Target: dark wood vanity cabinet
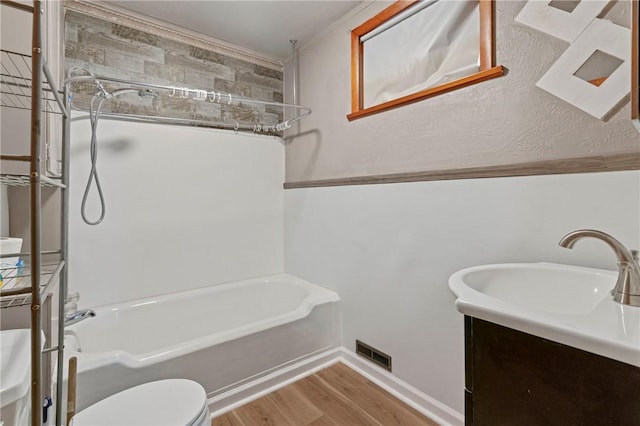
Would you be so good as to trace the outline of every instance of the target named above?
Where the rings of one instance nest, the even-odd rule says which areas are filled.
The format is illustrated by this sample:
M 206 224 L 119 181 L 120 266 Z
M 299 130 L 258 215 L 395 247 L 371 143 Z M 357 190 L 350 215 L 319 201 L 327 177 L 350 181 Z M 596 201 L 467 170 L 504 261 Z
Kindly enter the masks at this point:
M 614 360 L 465 315 L 465 424 L 478 426 L 573 425 L 616 426 L 640 426 L 640 368 L 635 366 Z

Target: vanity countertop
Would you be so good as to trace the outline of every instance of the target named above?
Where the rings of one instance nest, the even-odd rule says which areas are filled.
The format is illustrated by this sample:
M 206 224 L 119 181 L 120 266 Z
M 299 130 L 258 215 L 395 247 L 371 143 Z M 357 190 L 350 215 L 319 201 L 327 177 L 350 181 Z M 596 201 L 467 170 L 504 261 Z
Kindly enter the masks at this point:
M 454 273 L 449 280 L 449 287 L 456 296 L 456 308 L 463 314 L 488 321 L 517 330 L 640 367 L 640 307 L 627 306 L 614 302 L 610 292 L 616 283 L 617 272 L 605 270 L 549 263 L 523 263 L 519 264 L 500 264 L 471 267 Z

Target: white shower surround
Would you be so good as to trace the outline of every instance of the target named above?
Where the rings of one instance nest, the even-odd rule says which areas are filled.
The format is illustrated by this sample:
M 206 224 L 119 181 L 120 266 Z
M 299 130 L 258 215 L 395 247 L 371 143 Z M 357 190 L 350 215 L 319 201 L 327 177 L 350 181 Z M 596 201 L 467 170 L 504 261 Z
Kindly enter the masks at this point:
M 88 226 L 80 219 L 80 203 L 89 171 L 89 122 L 85 120 L 74 121 L 71 132 L 70 222 L 69 239 L 70 292 L 80 291 L 80 307 L 102 305 L 283 272 L 283 209 L 284 149 L 280 138 L 201 128 L 134 123 L 101 119 L 98 126 L 98 170 L 106 201 L 106 217 L 100 226 Z M 99 204 L 93 187 L 87 209 L 89 218 L 96 218 Z

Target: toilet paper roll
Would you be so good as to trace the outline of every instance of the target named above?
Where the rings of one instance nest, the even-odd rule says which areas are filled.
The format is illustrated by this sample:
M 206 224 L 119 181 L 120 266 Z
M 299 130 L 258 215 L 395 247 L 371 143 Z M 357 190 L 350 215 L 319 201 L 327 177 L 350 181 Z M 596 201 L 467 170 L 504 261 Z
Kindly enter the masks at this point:
M 0 258 L 0 273 L 2 274 L 3 282 L 3 288 L 7 289 L 13 287 L 15 280 L 8 279 L 16 276 L 18 269 L 18 265 L 19 257 L 4 257 Z M 11 254 L 20 254 L 22 247 L 22 238 L 0 237 L 0 254 L 4 255 Z

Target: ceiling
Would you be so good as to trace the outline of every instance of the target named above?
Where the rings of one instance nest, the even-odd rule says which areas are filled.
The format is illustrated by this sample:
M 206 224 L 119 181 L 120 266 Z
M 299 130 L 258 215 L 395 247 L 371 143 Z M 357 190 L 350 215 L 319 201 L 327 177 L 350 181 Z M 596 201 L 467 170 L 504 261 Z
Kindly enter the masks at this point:
M 186 1 L 182 0 L 148 0 L 144 1 L 134 0 L 105 0 L 104 2 L 183 27 L 238 46 L 275 59 L 284 59 L 290 55 L 291 47 L 289 40 L 294 39 L 300 44 L 308 40 L 349 11 L 360 4 L 363 0 L 351 1 L 334 0 L 262 1 L 245 0 L 227 1 L 197 0 Z

